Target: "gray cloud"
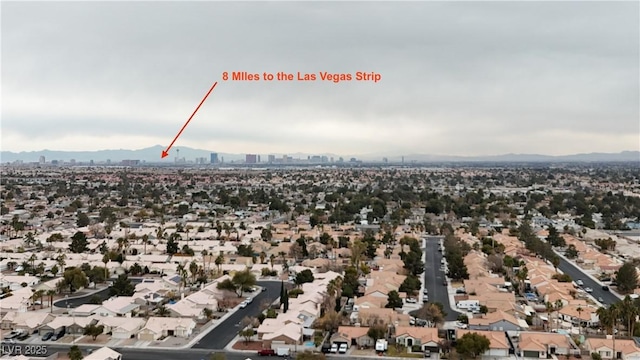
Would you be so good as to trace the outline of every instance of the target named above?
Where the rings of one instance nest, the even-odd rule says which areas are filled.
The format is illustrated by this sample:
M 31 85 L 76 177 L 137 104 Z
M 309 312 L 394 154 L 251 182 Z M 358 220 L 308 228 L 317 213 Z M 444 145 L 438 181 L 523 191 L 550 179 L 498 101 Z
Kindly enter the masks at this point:
M 149 146 L 170 141 L 214 81 L 221 82 L 179 140 L 179 145 L 210 148 L 226 152 L 311 151 L 356 153 L 393 152 L 464 154 L 490 154 L 508 152 L 534 152 L 556 154 L 580 152 L 635 150 L 639 149 L 639 4 L 635 2 L 366 2 L 267 3 L 245 2 L 82 2 L 26 3 L 10 2 L 2 5 L 2 77 L 3 81 L 2 134 L 3 150 L 37 150 L 45 147 L 89 149 Z M 226 71 L 309 73 L 374 71 L 383 75 L 382 82 L 223 82 L 220 75 Z

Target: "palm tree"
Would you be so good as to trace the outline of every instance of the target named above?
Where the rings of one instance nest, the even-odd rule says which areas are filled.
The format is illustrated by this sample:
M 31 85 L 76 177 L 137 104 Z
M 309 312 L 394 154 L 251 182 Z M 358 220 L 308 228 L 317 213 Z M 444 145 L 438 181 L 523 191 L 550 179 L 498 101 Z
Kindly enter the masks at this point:
M 215 260 L 215 263 L 218 269 L 218 273 L 220 273 L 220 269 L 222 264 L 224 264 L 224 257 L 222 253 L 221 252 Z
M 108 264 L 110 260 L 109 254 L 107 253 L 106 252 L 103 256 L 102 261 L 104 264 L 105 279 L 108 279 L 109 275 L 107 263 Z
M 264 264 L 266 256 L 266 254 L 263 250 L 261 253 L 260 251 L 259 257 L 260 255 L 260 260 L 261 264 Z
M 205 249 L 206 250 L 202 250 L 201 254 L 203 258 L 203 269 L 206 274 L 207 270 L 208 254 L 208 251 Z
M 617 357 L 615 345 L 615 334 L 618 323 L 620 312 L 617 304 L 612 304 L 607 308 L 603 307 L 599 308 L 596 312 L 599 318 L 600 325 L 604 328 L 606 332 L 611 334 L 612 338 L 612 342 L 613 358 L 616 359 Z
M 147 252 L 147 244 L 149 244 L 149 238 L 148 234 L 144 234 L 142 237 L 142 242 L 144 247 L 143 248 L 143 252 L 146 256 Z
M 273 270 L 275 259 L 276 258 L 274 254 L 272 253 L 269 258 L 271 267 L 272 271 Z
M 576 309 L 579 315 L 579 335 L 581 334 L 582 324 L 581 313 L 585 310 L 581 307 L 579 305 Z
M 51 314 L 53 310 L 53 298 L 56 293 L 56 291 L 54 290 L 48 290 L 46 293 L 46 294 L 49 298 L 49 305 L 51 309 L 50 310 Z
M 556 313 L 556 333 L 559 328 L 560 320 L 560 316 L 559 311 L 563 308 L 564 304 L 563 304 L 562 300 L 559 299 L 555 301 L 554 305 L 554 309 Z
M 35 303 L 38 299 L 40 302 L 40 306 L 41 310 L 43 308 L 42 299 L 43 298 L 45 294 L 44 290 L 36 290 L 32 295 L 32 299 L 34 302 Z
M 619 304 L 618 302 L 619 307 L 621 320 L 624 322 L 629 336 L 633 336 L 634 334 L 636 319 L 640 312 L 638 308 L 632 299 L 627 295 Z
M 553 304 L 550 302 L 546 302 L 545 306 L 545 310 L 547 314 L 548 327 L 548 331 L 552 330 L 551 329 L 551 313 L 553 312 L 554 308 Z

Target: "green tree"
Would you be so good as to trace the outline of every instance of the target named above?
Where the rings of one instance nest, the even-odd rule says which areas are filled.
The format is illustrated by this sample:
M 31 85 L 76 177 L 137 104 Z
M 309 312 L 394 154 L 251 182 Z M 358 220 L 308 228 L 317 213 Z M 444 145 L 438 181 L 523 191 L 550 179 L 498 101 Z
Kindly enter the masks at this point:
M 617 273 L 616 278 L 618 285 L 618 290 L 622 293 L 631 293 L 637 288 L 638 284 L 638 275 L 635 267 L 633 263 L 627 262 L 621 266 Z
M 566 248 L 565 253 L 565 257 L 567 257 L 569 259 L 574 259 L 578 257 L 579 253 L 575 245 L 571 244 Z
M 289 297 L 287 289 L 285 288 L 284 292 L 283 303 L 283 313 L 285 313 L 288 311 L 289 307 Z
M 411 297 L 415 296 L 416 292 L 420 289 L 421 285 L 420 279 L 413 275 L 408 275 L 405 279 L 400 286 L 399 291 L 407 293 L 408 296 Z
M 89 218 L 85 213 L 78 211 L 77 214 L 77 226 L 80 227 L 85 227 L 89 225 L 90 225 L 91 222 Z
M 245 341 L 245 343 L 248 343 L 255 334 L 255 332 L 253 328 L 249 327 L 249 328 L 244 329 L 239 332 L 239 336 L 243 337 Z
M 307 269 L 304 270 L 296 274 L 295 282 L 297 285 L 301 285 L 305 283 L 310 283 L 314 281 L 314 276 L 311 270 Z
M 566 243 L 563 237 L 561 237 L 555 226 L 550 226 L 548 229 L 548 234 L 546 238 L 547 242 L 549 242 L 552 246 L 557 247 L 563 247 L 567 244 Z
M 97 336 L 101 335 L 104 331 L 104 327 L 105 326 L 101 325 L 90 324 L 84 328 L 84 335 L 91 336 L 94 341 L 96 340 Z
M 77 345 L 74 345 L 70 347 L 68 354 L 69 359 L 72 360 L 79 360 L 83 359 L 83 355 L 81 350 L 80 349 Z
M 179 245 L 176 239 L 176 233 L 175 233 L 171 235 L 167 241 L 166 248 L 166 253 L 170 255 L 177 254 Z
M 111 296 L 132 296 L 135 292 L 135 286 L 131 282 L 127 275 L 123 274 L 118 276 L 109 290 Z
M 387 326 L 386 326 L 382 324 L 375 324 L 377 325 L 370 326 L 368 331 L 367 334 L 370 338 L 372 338 L 374 342 L 385 337 L 387 333 Z
M 86 235 L 84 233 L 77 231 L 71 238 L 72 240 L 69 246 L 70 251 L 74 253 L 83 253 L 88 251 L 88 243 Z
M 458 339 L 455 347 L 457 352 L 461 355 L 466 358 L 476 359 L 490 349 L 490 340 L 485 336 L 477 333 L 471 332 L 465 334 Z
M 70 292 L 73 292 L 79 289 L 83 288 L 87 286 L 89 282 L 87 277 L 83 271 L 78 267 L 74 268 L 70 268 L 64 271 L 62 283 L 61 287 L 69 287 Z
M 403 306 L 403 302 L 401 298 L 400 297 L 398 292 L 394 290 L 391 290 L 388 294 L 388 301 L 386 305 L 384 306 L 387 308 L 393 308 L 393 309 L 397 308 L 401 308 Z

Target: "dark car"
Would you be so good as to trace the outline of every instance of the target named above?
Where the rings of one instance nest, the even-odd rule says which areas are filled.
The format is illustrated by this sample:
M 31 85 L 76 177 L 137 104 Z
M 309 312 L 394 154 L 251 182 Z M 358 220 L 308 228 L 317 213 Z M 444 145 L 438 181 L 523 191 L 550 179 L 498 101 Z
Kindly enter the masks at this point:
M 602 290 L 607 291 L 609 291 L 609 287 L 605 285 L 603 287 L 602 285 Z
M 56 341 L 63 337 L 64 337 L 65 333 L 66 333 L 65 329 L 64 329 L 59 332 L 53 335 L 54 336 L 50 339 L 53 341 Z
M 51 339 L 53 337 L 54 333 L 52 332 L 47 332 L 46 334 L 42 336 L 42 341 L 46 341 Z
M 18 340 L 23 341 L 29 338 L 31 334 L 27 332 L 24 332 L 20 334 L 17 338 Z

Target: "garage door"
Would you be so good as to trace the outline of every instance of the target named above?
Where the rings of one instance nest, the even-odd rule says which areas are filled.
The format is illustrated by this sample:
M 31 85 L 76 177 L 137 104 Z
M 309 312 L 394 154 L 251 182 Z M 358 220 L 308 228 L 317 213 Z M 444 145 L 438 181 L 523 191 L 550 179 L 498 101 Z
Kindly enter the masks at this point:
M 154 335 L 151 333 L 139 333 L 139 340 L 146 341 L 153 341 L 154 339 Z
M 523 353 L 524 357 L 529 358 L 539 358 L 540 356 L 539 352 L 537 351 L 524 351 Z

